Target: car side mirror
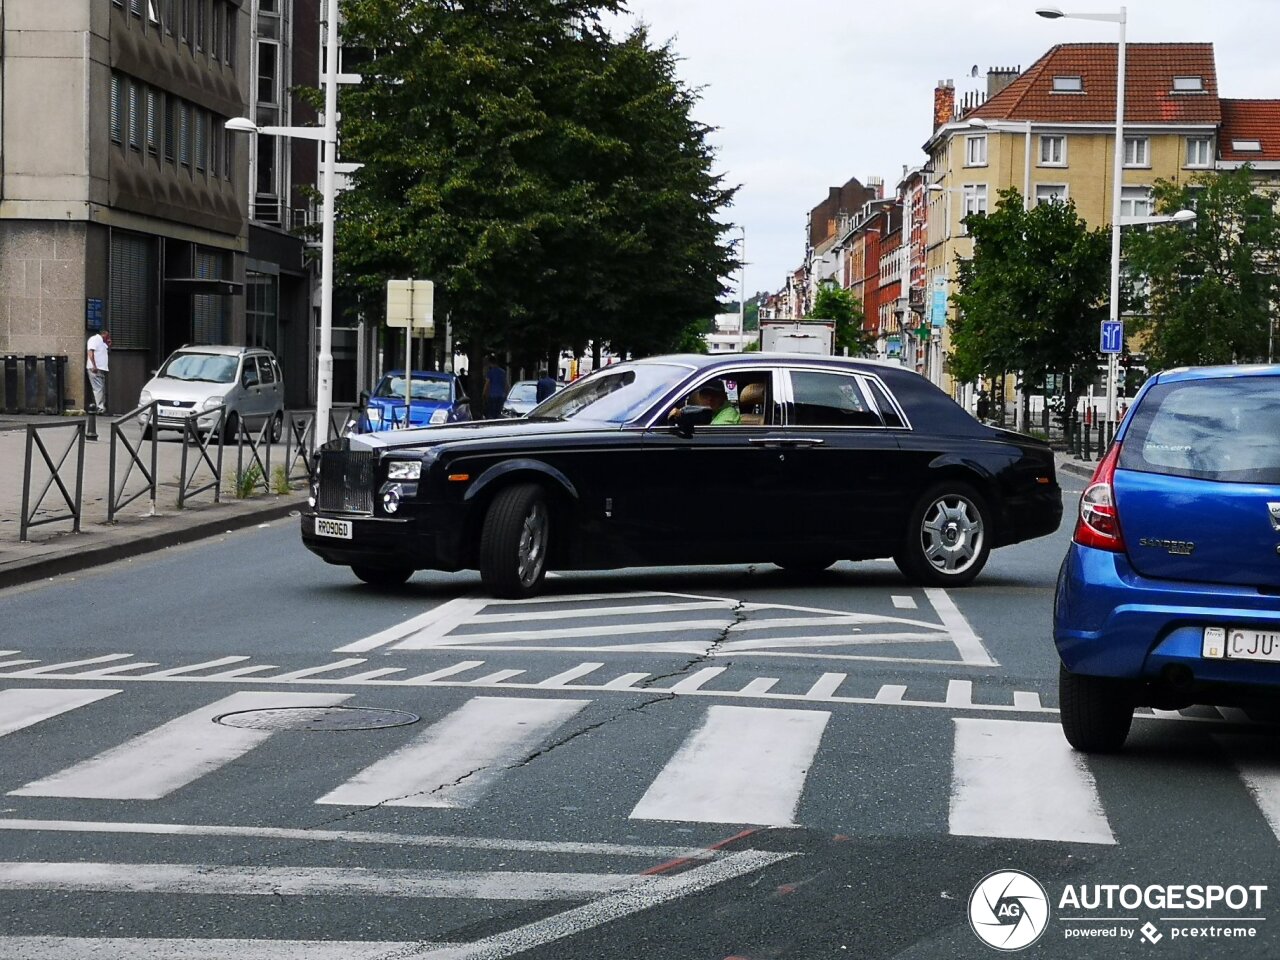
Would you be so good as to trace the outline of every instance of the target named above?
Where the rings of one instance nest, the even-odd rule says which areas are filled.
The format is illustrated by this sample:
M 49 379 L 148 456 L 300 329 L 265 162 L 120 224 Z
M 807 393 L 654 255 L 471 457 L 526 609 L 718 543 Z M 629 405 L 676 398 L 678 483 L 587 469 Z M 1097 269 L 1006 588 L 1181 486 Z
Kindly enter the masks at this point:
M 370 393 L 367 389 L 360 391 L 359 398 L 362 405 L 367 406 L 370 400 Z
M 695 427 L 709 425 L 714 417 L 714 412 L 708 407 L 696 405 L 686 405 L 676 411 L 670 419 L 670 422 L 673 432 L 686 439 L 692 438 Z

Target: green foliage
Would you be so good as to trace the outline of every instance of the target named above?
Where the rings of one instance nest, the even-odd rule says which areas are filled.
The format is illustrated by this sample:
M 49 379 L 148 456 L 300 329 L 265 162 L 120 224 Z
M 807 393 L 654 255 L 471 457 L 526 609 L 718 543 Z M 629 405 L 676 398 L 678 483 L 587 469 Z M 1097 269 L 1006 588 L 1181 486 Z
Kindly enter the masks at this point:
M 272 491 L 278 495 L 288 495 L 291 491 L 291 484 L 290 484 L 287 471 L 283 465 L 278 465 L 273 468 L 272 475 Z
M 236 473 L 234 483 L 234 493 L 237 499 L 245 499 L 253 495 L 256 488 L 259 484 L 265 485 L 262 469 L 255 463 Z
M 344 42 L 374 52 L 359 68 L 363 82 L 342 92 L 342 159 L 363 163 L 339 198 L 336 247 L 341 282 L 356 290 L 369 314 L 380 316 L 386 278 L 413 276 L 435 280 L 437 315 L 450 314 L 458 344 L 463 349 L 511 351 L 515 357 L 536 357 L 605 340 L 615 351 L 652 352 L 676 346 L 694 320 L 711 315 L 736 262 L 721 238 L 726 228 L 714 218 L 734 195 L 711 170 L 710 128 L 691 119 L 698 95 L 681 84 L 670 46 L 652 46 L 643 27 L 616 41 L 601 27 L 598 17 L 618 11 L 620 0 L 523 0 L 520 4 L 433 0 L 345 0 Z
M 1080 392 L 1096 375 L 1099 322 L 1106 318 L 1110 262 L 1109 233 L 1100 229 L 1091 230 L 1078 216 L 1073 202 L 1046 203 L 1025 211 L 1019 190 L 1002 190 L 995 211 L 987 216 L 970 216 L 964 221 L 975 246 L 972 260 L 958 260 L 958 289 L 951 295 L 957 311 L 952 330 L 950 365 L 953 375 L 964 382 L 1019 369 L 1030 382 L 1038 382 L 1048 371 L 1071 375 L 1074 394 Z
M 1199 214 L 1193 226 L 1158 225 L 1145 229 L 1131 228 L 1124 233 L 1124 249 L 1129 275 L 1149 278 L 1149 292 L 1135 297 L 1140 315 L 1134 322 L 1135 331 L 1143 334 L 1143 346 L 1153 370 L 1182 365 L 1239 363 L 1267 359 L 1269 328 L 1278 296 L 1277 272 L 1280 268 L 1280 218 L 1274 198 L 1254 192 L 1250 168 L 1197 175 L 1189 184 L 1157 181 L 1153 192 L 1157 213 L 1166 214 L 1193 208 Z
M 864 318 L 862 309 L 849 290 L 843 289 L 834 280 L 826 280 L 819 285 L 808 319 L 821 320 L 832 320 L 836 322 L 835 349 L 838 354 L 847 349 L 850 356 L 868 356 L 874 354 L 875 342 L 874 334 L 863 329 Z

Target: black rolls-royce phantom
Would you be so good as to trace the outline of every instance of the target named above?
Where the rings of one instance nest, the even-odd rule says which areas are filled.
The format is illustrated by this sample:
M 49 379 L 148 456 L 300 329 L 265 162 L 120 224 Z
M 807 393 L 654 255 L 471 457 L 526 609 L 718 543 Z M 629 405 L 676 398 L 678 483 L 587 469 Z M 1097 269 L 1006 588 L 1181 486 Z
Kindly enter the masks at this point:
M 766 562 L 815 572 L 841 559 L 893 558 L 910 582 L 960 587 L 977 577 L 992 548 L 1052 533 L 1061 522 L 1062 500 L 1049 447 L 1042 442 L 981 424 L 927 380 L 898 366 L 873 361 L 763 354 L 667 356 L 603 367 L 538 405 L 527 417 L 340 437 L 317 453 L 310 504 L 300 520 L 304 545 L 329 563 L 348 565 L 361 580 L 382 586 L 404 583 L 416 569 L 478 569 L 487 588 L 502 597 L 536 594 L 548 569 L 606 569 L 630 566 Z

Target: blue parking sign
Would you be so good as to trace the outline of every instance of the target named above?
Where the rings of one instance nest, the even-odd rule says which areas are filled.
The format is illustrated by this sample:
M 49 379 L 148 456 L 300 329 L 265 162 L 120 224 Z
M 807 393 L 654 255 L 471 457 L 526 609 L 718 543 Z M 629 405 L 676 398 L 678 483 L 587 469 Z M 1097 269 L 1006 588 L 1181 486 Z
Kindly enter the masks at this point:
M 1100 352 L 1108 354 L 1118 354 L 1123 352 L 1124 338 L 1122 321 L 1103 321 L 1101 325 Z

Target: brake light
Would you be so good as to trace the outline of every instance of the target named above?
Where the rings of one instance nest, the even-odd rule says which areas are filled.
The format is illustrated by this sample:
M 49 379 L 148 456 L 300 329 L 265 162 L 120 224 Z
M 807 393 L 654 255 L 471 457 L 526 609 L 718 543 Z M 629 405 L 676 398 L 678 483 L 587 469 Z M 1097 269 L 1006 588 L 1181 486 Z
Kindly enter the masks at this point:
M 1086 546 L 1114 552 L 1123 552 L 1125 547 L 1116 505 L 1113 480 L 1121 446 L 1117 443 L 1112 446 L 1098 466 L 1089 485 L 1081 498 L 1079 517 L 1073 537 L 1074 542 Z

